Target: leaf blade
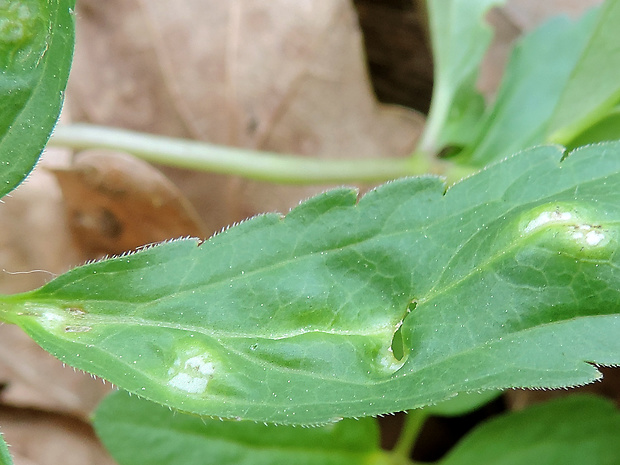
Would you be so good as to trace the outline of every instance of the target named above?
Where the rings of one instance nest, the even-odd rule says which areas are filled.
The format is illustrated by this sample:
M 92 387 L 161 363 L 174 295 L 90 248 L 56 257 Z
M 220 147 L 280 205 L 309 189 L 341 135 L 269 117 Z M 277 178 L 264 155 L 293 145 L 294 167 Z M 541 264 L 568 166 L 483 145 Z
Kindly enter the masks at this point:
M 522 38 L 513 49 L 495 101 L 481 120 L 477 129 L 477 137 L 455 159 L 461 162 L 470 163 L 480 167 L 508 156 L 518 150 L 545 142 L 545 131 L 556 110 L 581 54 L 596 27 L 597 11 L 592 11 L 576 22 L 564 17 L 556 17 L 545 23 Z
M 13 465 L 13 461 L 8 449 L 8 447 L 6 443 L 2 434 L 0 434 L 0 465 Z
M 551 118 L 547 134 L 547 140 L 565 144 L 570 143 L 574 138 L 605 117 L 613 107 L 620 99 L 620 86 L 617 81 L 615 70 L 620 66 L 620 38 L 616 26 L 620 20 L 620 4 L 615 1 L 606 1 L 600 10 L 593 33 L 579 58 L 563 91 L 557 106 Z
M 511 413 L 492 420 L 476 429 L 460 443 L 439 463 L 443 465 L 462 465 L 482 463 L 497 465 L 504 464 L 533 462 L 541 465 L 561 463 L 570 464 L 600 464 L 613 463 L 620 451 L 614 439 L 620 426 L 620 417 L 617 411 L 609 401 L 591 396 L 581 395 L 560 399 L 541 405 L 531 407 L 521 412 Z
M 378 447 L 379 435 L 375 419 L 349 420 L 318 428 L 302 429 L 284 426 L 266 425 L 250 422 L 236 422 L 205 419 L 173 412 L 159 405 L 134 397 L 129 397 L 126 392 L 116 392 L 106 398 L 99 406 L 94 418 L 96 432 L 117 462 L 122 465 L 136 465 L 146 463 L 155 465 L 196 464 L 213 465 L 230 463 L 251 465 L 281 463 L 292 463 L 308 465 L 369 464 L 369 458 L 382 453 Z
M 0 197 L 11 191 L 22 182 L 35 165 L 51 133 L 60 112 L 72 58 L 74 34 L 73 16 L 74 0 L 57 0 L 51 1 L 26 0 L 19 2 L 7 2 L 0 12 L 5 22 L 0 39 L 0 92 L 1 98 L 0 109 Z
M 209 415 L 288 423 L 321 423 L 348 416 L 364 416 L 430 405 L 462 392 L 521 386 L 555 387 L 587 383 L 599 377 L 597 370 L 583 360 L 604 364 L 618 363 L 619 306 L 616 246 L 620 236 L 619 220 L 620 143 L 587 147 L 565 156 L 558 147 L 542 147 L 518 154 L 454 186 L 443 196 L 443 184 L 434 177 L 406 179 L 382 186 L 356 202 L 356 192 L 344 189 L 328 192 L 296 207 L 287 217 L 267 214 L 236 226 L 200 245 L 194 240 L 181 240 L 73 270 L 34 292 L 0 299 L 0 314 L 5 321 L 19 324 L 41 345 L 67 363 L 96 374 L 142 396 L 179 409 Z M 405 356 L 399 361 L 392 351 L 393 337 L 400 328 Z

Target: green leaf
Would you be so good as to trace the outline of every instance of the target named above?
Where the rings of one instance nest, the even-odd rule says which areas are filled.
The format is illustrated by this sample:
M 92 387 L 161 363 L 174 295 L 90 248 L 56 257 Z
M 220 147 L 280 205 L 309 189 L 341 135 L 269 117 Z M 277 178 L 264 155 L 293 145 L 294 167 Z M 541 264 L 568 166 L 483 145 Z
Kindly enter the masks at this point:
M 547 388 L 583 384 L 601 376 L 592 364 L 620 364 L 620 253 L 620 142 L 582 148 L 567 155 L 558 147 L 541 147 L 518 154 L 455 185 L 444 195 L 444 184 L 436 177 L 409 178 L 383 185 L 358 201 L 355 190 L 337 189 L 310 199 L 283 217 L 274 213 L 257 217 L 205 241 L 181 240 L 74 269 L 33 292 L 0 298 L 0 319 L 20 326 L 44 348 L 68 364 L 93 373 L 146 398 L 183 410 L 206 415 L 286 423 L 316 424 L 343 417 L 372 415 L 430 405 L 464 392 L 522 386 Z
M 429 152 L 437 152 L 446 145 L 455 143 L 460 145 L 467 143 L 484 109 L 483 99 L 476 90 L 475 85 L 481 62 L 492 38 L 492 30 L 484 21 L 484 16 L 492 6 L 503 4 L 504 0 L 444 0 L 426 2 L 428 12 L 434 64 L 434 83 L 431 107 L 426 128 L 419 149 Z
M 530 33 L 518 42 L 512 52 L 495 102 L 480 124 L 476 131 L 478 135 L 469 147 L 459 154 L 456 160 L 477 166 L 484 166 L 493 161 L 500 160 L 519 150 L 544 142 L 547 126 L 561 98 L 582 51 L 595 30 L 598 11 L 592 11 L 576 23 L 565 17 L 556 17 Z
M 574 139 L 571 142 L 571 146 L 576 147 L 589 144 L 595 142 L 606 142 L 620 139 L 620 105 L 617 105 L 602 119 L 581 133 Z
M 379 434 L 376 420 L 369 418 L 358 420 L 345 420 L 338 423 L 309 429 L 286 426 L 267 425 L 244 421 L 225 421 L 206 419 L 179 413 L 145 400 L 130 396 L 125 392 L 116 392 L 106 398 L 99 406 L 94 417 L 94 425 L 97 433 L 110 453 L 120 465 L 223 465 L 230 464 L 241 465 L 282 464 L 291 463 L 302 465 L 347 465 L 380 463 L 373 461 L 385 453 L 379 449 Z
M 500 390 L 489 390 L 489 391 L 462 393 L 445 401 L 424 408 L 424 412 L 430 415 L 451 417 L 464 415 L 473 411 L 479 408 L 497 398 L 504 392 Z
M 10 455 L 7 444 L 5 442 L 2 434 L 0 434 L 0 465 L 13 465 L 12 457 Z
M 439 464 L 444 465 L 509 465 L 533 463 L 539 465 L 600 465 L 617 463 L 620 456 L 620 444 L 617 439 L 620 431 L 620 415 L 611 402 L 592 396 L 576 395 L 531 407 L 521 412 L 507 414 L 486 423 L 476 429 L 454 448 Z
M 60 112 L 72 58 L 74 38 L 73 8 L 76 0 L 0 0 L 0 198 L 22 182 L 35 165 L 51 133 Z
M 616 0 L 608 0 L 598 13 L 596 24 L 587 44 L 571 74 L 570 78 L 563 90 L 561 97 L 550 122 L 547 140 L 567 144 L 583 131 L 605 117 L 608 113 L 620 100 L 620 80 L 617 73 L 620 68 L 620 14 L 620 3 Z

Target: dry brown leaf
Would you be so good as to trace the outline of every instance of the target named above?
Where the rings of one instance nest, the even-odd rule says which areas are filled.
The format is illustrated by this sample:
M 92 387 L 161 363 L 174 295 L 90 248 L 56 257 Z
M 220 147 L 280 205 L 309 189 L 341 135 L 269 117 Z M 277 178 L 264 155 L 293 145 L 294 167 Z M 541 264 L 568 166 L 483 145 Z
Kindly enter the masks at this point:
M 83 0 L 78 17 L 78 45 L 68 96 L 75 116 L 79 120 L 181 136 L 190 135 L 211 142 L 320 157 L 367 157 L 407 155 L 412 149 L 422 123 L 421 116 L 405 109 L 378 105 L 373 96 L 367 78 L 359 28 L 351 4 L 344 0 L 305 2 L 242 0 L 228 2 L 197 0 L 182 2 L 165 1 Z M 322 188 L 288 188 L 219 176 L 167 170 L 188 195 L 213 231 L 264 210 L 285 210 Z
M 2 403 L 15 406 L 67 413 L 86 420 L 99 402 L 110 390 L 111 386 L 82 372 L 76 371 L 53 357 L 38 346 L 16 326 L 2 325 L 0 331 L 0 382 L 4 387 L 0 393 Z
M 18 409 L 0 405 L 0 423 L 4 437 L 9 446 L 9 450 L 14 459 L 14 465 L 114 465 L 115 463 L 100 444 L 89 425 L 82 421 L 67 416 L 26 409 Z
M 63 192 L 69 226 L 79 249 L 90 259 L 104 255 L 117 254 L 148 244 L 185 236 L 204 237 L 206 231 L 194 209 L 177 188 L 160 172 L 150 164 L 126 154 L 100 150 L 80 152 L 71 166 L 53 170 Z
M 50 279 L 53 275 L 63 272 L 78 263 L 78 256 L 72 246 L 64 218 L 64 212 L 61 192 L 53 176 L 38 167 L 22 185 L 0 203 L 0 268 L 0 292 L 12 293 L 34 289 Z

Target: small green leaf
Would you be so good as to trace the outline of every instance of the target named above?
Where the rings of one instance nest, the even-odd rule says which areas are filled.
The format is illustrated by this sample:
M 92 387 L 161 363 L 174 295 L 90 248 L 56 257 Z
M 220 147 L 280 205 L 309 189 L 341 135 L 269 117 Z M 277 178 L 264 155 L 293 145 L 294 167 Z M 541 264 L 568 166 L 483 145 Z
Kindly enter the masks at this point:
M 491 41 L 493 31 L 484 20 L 484 16 L 491 7 L 502 4 L 504 0 L 444 0 L 426 2 L 428 12 L 434 63 L 434 81 L 432 101 L 427 125 L 419 149 L 430 152 L 437 152 L 446 145 L 456 143 L 460 145 L 467 143 L 484 110 L 483 99 L 476 90 L 475 85 L 481 61 Z
M 580 56 L 595 28 L 598 11 L 592 11 L 576 23 L 565 17 L 556 17 L 530 33 L 518 42 L 511 54 L 496 100 L 476 130 L 478 137 L 462 152 L 458 155 L 457 160 L 477 166 L 484 166 L 493 161 L 500 160 L 519 150 L 544 142 L 546 129 Z
M 486 423 L 476 429 L 452 450 L 439 464 L 444 465 L 510 465 L 530 463 L 540 465 L 600 465 L 617 463 L 620 456 L 620 443 L 617 439 L 620 431 L 620 414 L 611 402 L 596 397 L 581 395 L 575 395 L 529 408 L 521 412 L 507 414 Z
M 620 100 L 620 80 L 617 73 L 620 68 L 620 12 L 620 3 L 616 0 L 607 0 L 598 13 L 595 26 L 587 44 L 574 68 L 561 96 L 550 122 L 547 140 L 567 144 L 586 129 L 605 117 L 608 113 Z
M 592 364 L 620 364 L 620 253 L 620 142 L 580 148 L 567 156 L 559 147 L 541 147 L 523 152 L 460 182 L 446 192 L 440 179 L 433 177 L 404 179 L 381 186 L 358 200 L 355 190 L 339 189 L 311 198 L 284 217 L 272 214 L 257 217 L 205 241 L 181 240 L 74 269 L 33 292 L 0 297 L 0 319 L 21 326 L 36 342 L 68 364 L 93 373 L 146 398 L 197 414 L 285 423 L 317 424 L 342 417 L 373 415 L 437 403 L 459 393 L 520 386 L 548 388 L 583 384 L 601 376 Z
M 97 434 L 116 461 L 121 465 L 253 465 L 290 464 L 303 465 L 368 465 L 372 463 L 388 463 L 375 461 L 380 456 L 385 454 L 379 447 L 379 437 L 377 423 L 375 419 L 347 420 L 317 428 L 296 428 L 291 426 L 273 425 L 243 421 L 223 421 L 215 419 L 205 419 L 180 413 L 136 397 L 131 397 L 125 392 L 117 392 L 108 396 L 99 406 L 94 417 L 94 424 Z
M 60 112 L 72 58 L 74 37 L 73 8 L 76 0 L 24 0 L 14 1 L 0 0 L 0 198 L 22 182 L 35 165 L 51 133 Z
M 602 119 L 581 133 L 574 139 L 570 142 L 572 147 L 576 147 L 589 144 L 595 142 L 608 142 L 620 139 L 620 105 L 617 105 Z
M 10 455 L 7 444 L 5 442 L 2 434 L 0 434 L 0 465 L 13 465 L 12 457 Z

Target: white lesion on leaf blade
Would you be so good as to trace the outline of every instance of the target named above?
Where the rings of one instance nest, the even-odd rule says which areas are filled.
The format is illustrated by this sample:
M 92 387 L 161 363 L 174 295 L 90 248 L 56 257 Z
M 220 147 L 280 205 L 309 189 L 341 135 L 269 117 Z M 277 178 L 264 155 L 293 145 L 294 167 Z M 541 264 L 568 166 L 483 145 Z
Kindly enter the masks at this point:
M 588 224 L 582 224 L 580 225 L 575 225 L 572 227 L 572 231 L 571 235 L 573 239 L 578 240 L 585 241 L 586 244 L 590 246 L 596 246 L 605 240 L 605 235 L 603 231 L 598 227 L 593 226 Z
M 93 328 L 86 322 L 85 318 L 86 312 L 80 309 L 79 313 L 75 307 L 64 308 L 64 306 L 44 305 L 37 303 L 30 303 L 25 306 L 24 316 L 34 317 L 45 330 L 51 333 L 58 335 L 69 333 L 81 333 L 90 331 Z
M 171 387 L 192 394 L 201 394 L 205 392 L 209 383 L 216 371 L 216 364 L 209 356 L 209 354 L 203 351 L 198 354 L 196 348 L 191 348 L 187 351 L 182 353 L 177 357 L 168 371 L 170 378 L 167 383 Z
M 610 242 L 610 231 L 596 220 L 596 216 L 593 212 L 589 212 L 586 206 L 575 205 L 571 204 L 557 204 L 552 206 L 546 206 L 532 213 L 528 222 L 521 228 L 522 236 L 527 235 L 551 228 L 557 233 L 562 232 L 562 236 L 572 242 L 583 250 L 596 248 L 601 249 Z
M 206 389 L 209 380 L 206 378 L 193 377 L 186 373 L 179 373 L 169 380 L 168 385 L 174 388 L 185 391 L 189 393 L 196 394 L 203 393 Z
M 565 223 L 571 220 L 573 216 L 570 212 L 557 210 L 552 211 L 544 211 L 540 213 L 537 217 L 529 222 L 526 226 L 523 231 L 525 233 L 530 233 L 537 229 L 546 225 L 550 223 Z

